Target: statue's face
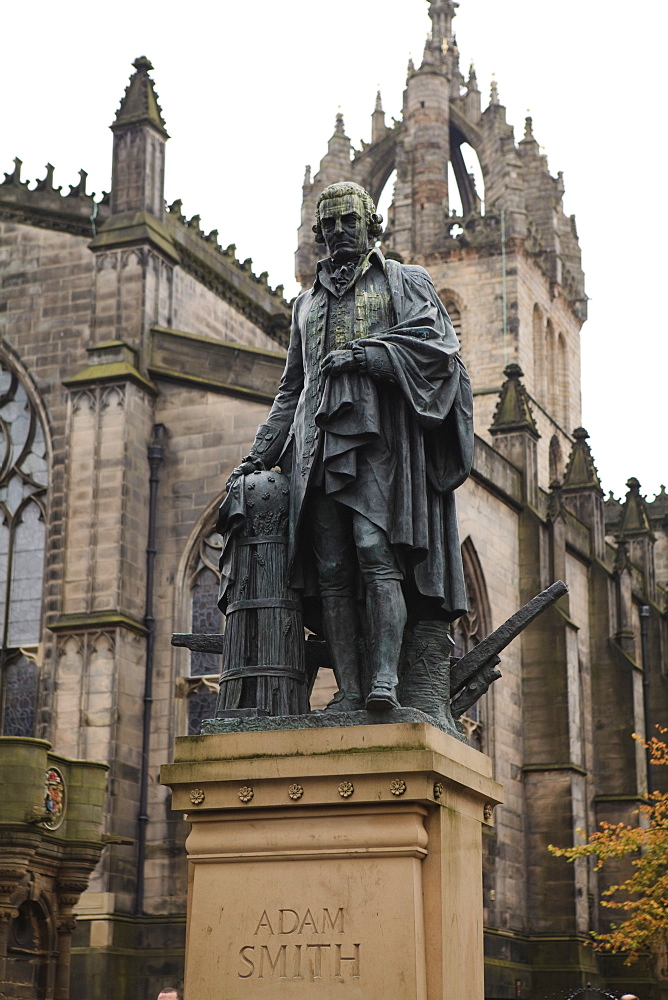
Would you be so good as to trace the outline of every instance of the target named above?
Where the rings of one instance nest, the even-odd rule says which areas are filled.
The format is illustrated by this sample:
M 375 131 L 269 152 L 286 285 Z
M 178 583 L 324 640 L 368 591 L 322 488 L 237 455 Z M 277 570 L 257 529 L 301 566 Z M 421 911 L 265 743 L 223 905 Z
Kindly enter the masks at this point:
M 327 248 L 331 257 L 337 262 L 356 257 L 365 252 L 369 245 L 365 206 L 361 198 L 356 195 L 347 195 L 342 197 L 324 200 L 319 207 L 321 227 Z

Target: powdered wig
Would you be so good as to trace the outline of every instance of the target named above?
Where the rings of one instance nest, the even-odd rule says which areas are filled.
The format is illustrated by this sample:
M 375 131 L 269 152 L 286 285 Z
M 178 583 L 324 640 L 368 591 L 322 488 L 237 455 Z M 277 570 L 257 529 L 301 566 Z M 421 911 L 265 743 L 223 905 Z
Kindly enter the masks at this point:
M 369 194 L 359 185 L 353 182 L 339 182 L 324 189 L 318 198 L 316 210 L 316 223 L 313 227 L 316 243 L 324 244 L 326 242 L 322 232 L 320 213 L 320 205 L 324 200 L 351 196 L 358 196 L 362 201 L 365 209 L 367 228 L 370 241 L 374 241 L 381 236 L 383 219 L 381 215 L 377 214 L 374 203 Z

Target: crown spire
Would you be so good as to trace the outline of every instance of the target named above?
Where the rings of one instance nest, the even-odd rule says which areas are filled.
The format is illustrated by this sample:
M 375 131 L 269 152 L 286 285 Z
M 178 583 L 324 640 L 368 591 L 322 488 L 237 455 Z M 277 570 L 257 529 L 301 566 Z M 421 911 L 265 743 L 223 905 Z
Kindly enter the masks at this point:
M 111 128 L 115 132 L 133 126 L 146 124 L 152 126 L 164 137 L 168 138 L 165 124 L 154 87 L 153 80 L 148 74 L 153 67 L 149 59 L 145 56 L 139 56 L 133 63 L 135 71 L 131 78 Z
M 430 0 L 430 8 L 429 13 L 432 23 L 431 43 L 433 47 L 442 51 L 452 40 L 452 22 L 456 9 L 460 5 L 454 0 Z

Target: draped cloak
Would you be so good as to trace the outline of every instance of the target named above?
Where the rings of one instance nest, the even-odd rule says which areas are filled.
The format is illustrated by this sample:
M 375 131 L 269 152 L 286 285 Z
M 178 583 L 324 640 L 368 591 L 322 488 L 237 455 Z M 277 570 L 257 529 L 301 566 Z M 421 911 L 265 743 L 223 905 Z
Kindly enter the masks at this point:
M 385 332 L 354 341 L 356 357 L 364 350 L 366 368 L 322 380 L 320 365 L 326 353 L 324 331 L 330 294 L 317 280 L 313 288 L 301 294 L 295 303 L 288 356 L 278 392 L 266 423 L 259 428 L 251 454 L 270 467 L 277 464 L 290 476 L 289 564 L 290 584 L 305 594 L 305 624 L 317 629 L 317 588 L 303 517 L 310 484 L 317 479 L 330 497 L 364 515 L 386 532 L 403 573 L 409 620 L 429 618 L 455 619 L 468 610 L 453 492 L 469 476 L 473 451 L 472 393 L 469 379 L 458 353 L 459 345 L 450 320 L 425 269 L 381 258 L 384 266 L 397 323 Z M 224 534 L 220 606 L 224 611 L 226 587 L 233 572 L 232 539 L 244 516 L 244 491 L 233 486 L 222 506 L 218 529 Z M 377 369 L 386 376 L 373 377 Z

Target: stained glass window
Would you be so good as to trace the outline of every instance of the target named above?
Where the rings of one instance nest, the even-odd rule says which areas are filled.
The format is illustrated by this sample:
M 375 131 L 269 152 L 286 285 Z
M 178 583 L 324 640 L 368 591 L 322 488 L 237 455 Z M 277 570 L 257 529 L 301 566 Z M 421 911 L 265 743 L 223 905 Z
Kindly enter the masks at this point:
M 191 632 L 203 634 L 221 634 L 223 630 L 223 617 L 217 607 L 219 580 L 218 564 L 222 547 L 222 538 L 213 530 L 202 538 L 197 551 L 194 570 L 191 580 Z M 221 667 L 220 654 L 192 651 L 190 655 L 190 677 L 188 685 L 188 735 L 199 735 L 202 719 L 214 718 L 217 697 L 219 676 Z
M 188 735 L 200 735 L 201 725 L 204 719 L 211 719 L 215 717 L 216 703 L 218 692 L 218 674 L 213 678 L 200 678 L 198 683 L 190 685 L 188 697 Z
M 0 358 L 0 713 L 3 735 L 33 736 L 34 732 L 39 675 L 34 656 L 26 655 L 38 646 L 41 636 L 42 598 L 45 540 L 45 505 L 48 471 L 45 435 L 39 415 L 18 375 L 8 363 Z
M 217 605 L 219 582 L 218 575 L 206 565 L 198 574 L 192 588 L 192 604 L 191 629 L 193 633 L 212 634 L 220 633 L 222 629 L 222 617 Z M 220 672 L 220 658 L 218 654 L 192 651 L 191 656 L 191 664 L 190 671 L 191 675 L 206 675 Z
M 22 654 L 14 662 L 6 664 L 4 668 L 5 681 L 4 688 L 3 735 L 33 737 L 35 730 L 35 718 L 38 681 L 38 669 L 35 663 Z

